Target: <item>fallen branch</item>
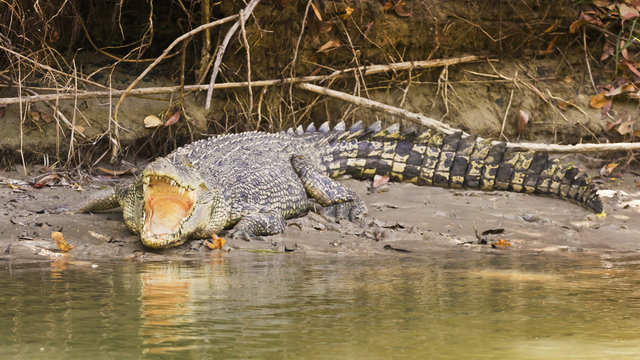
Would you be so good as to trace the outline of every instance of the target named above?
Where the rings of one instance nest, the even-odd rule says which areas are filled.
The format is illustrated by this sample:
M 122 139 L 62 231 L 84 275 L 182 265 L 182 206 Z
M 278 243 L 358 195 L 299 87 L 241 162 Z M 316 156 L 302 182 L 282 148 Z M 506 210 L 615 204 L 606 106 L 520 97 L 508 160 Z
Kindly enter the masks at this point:
M 347 76 L 357 71 L 362 71 L 363 75 L 372 75 L 381 73 L 431 68 L 471 62 L 484 59 L 483 57 L 470 55 L 462 57 L 421 61 L 412 61 L 380 65 L 361 66 L 339 70 L 327 75 L 306 76 L 282 79 L 251 81 L 251 87 L 259 87 L 274 86 L 286 84 L 325 81 Z M 173 93 L 181 90 L 181 86 L 169 86 L 167 87 L 157 87 L 143 88 L 127 90 L 91 91 L 86 91 L 75 94 L 71 93 L 63 94 L 49 94 L 29 96 L 24 96 L 20 99 L 23 103 L 56 100 L 69 100 L 118 96 L 126 93 L 130 96 L 136 96 Z M 214 89 L 221 89 L 245 87 L 249 86 L 249 82 L 214 83 Z M 183 87 L 185 92 L 200 91 L 208 90 L 209 85 L 187 85 Z M 0 104 L 13 104 L 21 102 L 17 96 L 12 98 L 0 98 Z
M 310 84 L 302 83 L 296 85 L 298 88 L 320 94 L 333 97 L 356 105 L 365 107 L 392 115 L 400 117 L 407 120 L 442 132 L 446 134 L 450 134 L 458 132 L 469 135 L 461 130 L 453 128 L 439 121 L 417 113 L 412 112 L 375 101 L 314 85 Z M 588 144 L 566 145 L 534 143 L 516 143 L 506 142 L 507 147 L 525 151 L 529 150 L 543 152 L 564 153 L 618 151 L 623 151 L 640 150 L 640 142 L 626 143 L 598 144 Z M 493 141 L 492 144 L 502 143 L 500 141 Z
M 205 105 L 205 110 L 209 110 L 210 108 L 213 91 L 216 78 L 219 71 L 219 68 L 227 46 L 231 38 L 240 26 L 242 24 L 244 24 L 253 11 L 253 10 L 260 0 L 252 0 L 238 16 L 238 20 L 228 31 L 220 46 L 219 46 L 208 88 Z

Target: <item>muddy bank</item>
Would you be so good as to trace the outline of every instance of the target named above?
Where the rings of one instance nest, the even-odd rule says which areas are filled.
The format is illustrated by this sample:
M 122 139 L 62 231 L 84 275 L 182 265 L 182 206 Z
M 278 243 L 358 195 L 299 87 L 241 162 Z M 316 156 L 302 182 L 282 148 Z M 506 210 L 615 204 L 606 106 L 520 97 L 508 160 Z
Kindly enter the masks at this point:
M 640 250 L 640 224 L 637 220 L 640 212 L 640 191 L 636 185 L 640 177 L 630 175 L 622 179 L 600 185 L 607 217 L 603 219 L 597 218 L 589 211 L 569 202 L 549 197 L 503 192 L 486 192 L 470 190 L 456 190 L 391 183 L 373 192 L 369 191 L 369 183 L 352 180 L 343 181 L 361 196 L 369 208 L 365 227 L 349 223 L 332 224 L 313 212 L 302 218 L 289 220 L 284 234 L 266 237 L 264 241 L 237 241 L 228 243 L 231 249 L 228 255 L 253 251 L 278 252 L 296 254 L 319 254 L 373 256 L 406 252 L 425 253 L 445 247 L 468 251 L 503 253 L 522 251 L 543 252 L 595 252 L 604 254 L 621 255 Z M 71 186 L 59 186 L 36 189 L 26 186 L 12 189 L 5 183 L 0 188 L 0 257 L 17 261 L 58 258 L 82 260 L 126 259 L 140 261 L 180 259 L 195 259 L 210 256 L 212 252 L 199 240 L 190 241 L 181 246 L 161 251 L 152 251 L 143 247 L 138 238 L 125 227 L 119 209 L 93 214 L 69 214 L 69 210 L 92 192 L 109 185 L 105 182 L 84 183 L 84 191 L 77 191 Z M 59 252 L 50 234 L 55 231 L 62 232 L 67 241 L 76 247 L 67 253 Z M 493 229 L 504 229 L 503 233 L 486 237 L 488 244 L 480 244 L 475 234 L 474 225 L 479 233 Z M 14 172 L 0 174 L 3 178 L 16 179 L 19 175 Z M 490 243 L 498 243 L 497 249 Z

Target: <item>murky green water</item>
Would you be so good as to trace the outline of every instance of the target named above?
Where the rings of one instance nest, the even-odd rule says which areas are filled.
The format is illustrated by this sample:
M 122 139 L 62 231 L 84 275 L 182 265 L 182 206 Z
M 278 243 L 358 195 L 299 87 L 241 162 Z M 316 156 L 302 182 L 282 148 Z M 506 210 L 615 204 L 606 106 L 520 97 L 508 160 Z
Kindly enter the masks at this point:
M 505 255 L 480 254 L 457 250 L 429 254 L 358 258 L 288 254 L 212 254 L 208 261 L 149 263 L 96 263 L 60 261 L 32 264 L 0 263 L 0 359 L 47 358 L 264 358 L 371 359 L 406 358 L 455 359 L 463 358 L 544 359 L 637 359 L 640 355 L 640 261 L 606 261 L 599 257 L 582 254 L 517 254 Z

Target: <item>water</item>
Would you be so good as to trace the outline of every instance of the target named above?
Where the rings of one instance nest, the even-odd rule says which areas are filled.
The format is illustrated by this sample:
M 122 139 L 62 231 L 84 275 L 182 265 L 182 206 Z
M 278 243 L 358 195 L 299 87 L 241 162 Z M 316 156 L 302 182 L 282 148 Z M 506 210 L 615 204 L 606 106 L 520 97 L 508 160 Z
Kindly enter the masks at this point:
M 125 358 L 190 358 L 363 359 L 414 358 L 445 359 L 637 359 L 640 353 L 640 261 L 633 259 L 607 261 L 599 256 L 584 254 L 481 254 L 457 249 L 431 253 L 359 258 L 289 254 L 225 254 L 213 252 L 208 260 L 163 262 L 117 262 L 95 263 L 66 260 L 38 263 L 0 263 L 0 359 Z

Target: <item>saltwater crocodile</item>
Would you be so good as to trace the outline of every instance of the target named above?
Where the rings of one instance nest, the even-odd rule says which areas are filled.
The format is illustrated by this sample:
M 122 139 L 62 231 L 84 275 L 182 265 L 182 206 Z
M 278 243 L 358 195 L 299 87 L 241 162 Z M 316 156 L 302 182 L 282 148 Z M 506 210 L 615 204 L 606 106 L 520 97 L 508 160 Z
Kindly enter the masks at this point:
M 283 233 L 286 219 L 302 215 L 314 206 L 314 201 L 322 205 L 327 216 L 354 221 L 361 220 L 367 207 L 354 192 L 332 178 L 347 176 L 359 179 L 369 179 L 377 175 L 388 176 L 391 181 L 400 181 L 424 185 L 547 194 L 574 200 L 598 213 L 602 213 L 602 203 L 591 180 L 576 168 L 549 157 L 546 153 L 514 150 L 503 143 L 494 144 L 489 140 L 458 133 L 445 135 L 434 131 L 399 131 L 397 124 L 382 131 L 379 122 L 365 129 L 359 122 L 347 130 L 342 122 L 331 129 L 326 122 L 317 131 L 312 124 L 304 132 L 301 127 L 276 134 L 255 132 L 215 136 L 189 144 L 149 164 L 133 183 L 118 187 L 81 205 L 77 211 L 87 212 L 122 206 L 125 225 L 132 231 L 139 234 L 144 245 L 151 248 L 165 248 L 180 245 L 188 239 L 208 237 L 229 228 L 229 236 L 248 239 L 257 236 Z

